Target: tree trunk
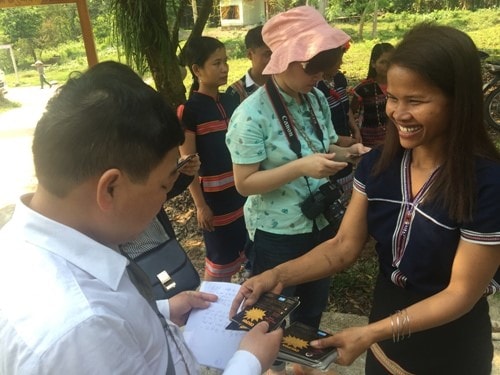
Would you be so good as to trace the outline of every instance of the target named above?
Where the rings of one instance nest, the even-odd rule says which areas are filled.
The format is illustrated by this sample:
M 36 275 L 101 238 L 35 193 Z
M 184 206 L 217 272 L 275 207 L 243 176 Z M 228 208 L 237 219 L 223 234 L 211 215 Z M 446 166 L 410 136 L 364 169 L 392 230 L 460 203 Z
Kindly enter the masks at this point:
M 198 18 L 198 13 L 197 0 L 191 0 L 191 4 L 193 16 L 193 23 L 195 24 Z
M 121 0 L 113 0 L 116 21 L 116 27 L 123 45 L 128 64 L 134 64 L 139 71 L 143 71 L 146 65 L 151 73 L 157 90 L 161 93 L 167 103 L 175 108 L 180 104 L 185 102 L 186 92 L 177 54 L 179 35 L 179 21 L 185 7 L 189 6 L 185 0 L 180 1 L 175 16 L 175 20 L 168 24 L 167 8 L 171 12 L 173 7 L 167 5 L 167 0 L 143 0 L 139 1 Z M 194 35 L 201 35 L 213 6 L 213 0 L 205 0 L 202 5 L 192 32 L 188 40 Z
M 192 37 L 201 36 L 207 21 L 213 8 L 213 0 L 204 0 L 202 6 L 199 11 L 197 20 L 196 21 L 186 43 L 188 43 Z
M 375 38 L 377 34 L 377 28 L 378 10 L 378 2 L 379 1 L 375 0 L 373 2 L 374 5 L 373 8 L 373 19 L 372 34 L 372 38 Z
M 363 40 L 363 30 L 365 21 L 369 6 L 370 6 L 370 1 L 368 1 L 364 9 L 360 19 L 359 30 L 358 34 L 360 39 Z
M 170 40 L 168 40 L 169 47 L 166 54 L 156 48 L 149 48 L 145 50 L 145 54 L 156 88 L 162 95 L 166 101 L 168 103 L 174 108 L 186 101 L 186 90 L 183 83 L 180 67 L 176 53 L 176 46 L 172 46 Z

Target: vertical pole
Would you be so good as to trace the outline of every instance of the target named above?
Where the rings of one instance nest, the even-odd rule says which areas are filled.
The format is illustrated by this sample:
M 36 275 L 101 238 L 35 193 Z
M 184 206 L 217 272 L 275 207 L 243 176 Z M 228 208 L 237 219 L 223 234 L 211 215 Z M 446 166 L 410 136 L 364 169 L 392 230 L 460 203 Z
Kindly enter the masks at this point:
M 88 9 L 86 2 L 86 0 L 76 0 L 76 3 L 81 25 L 84 44 L 86 52 L 89 67 L 90 67 L 98 63 L 97 55 L 93 35 Z
M 9 51 L 13 66 L 16 78 L 16 83 L 19 84 L 19 78 L 18 74 L 16 61 L 14 55 L 11 45 L 9 45 Z

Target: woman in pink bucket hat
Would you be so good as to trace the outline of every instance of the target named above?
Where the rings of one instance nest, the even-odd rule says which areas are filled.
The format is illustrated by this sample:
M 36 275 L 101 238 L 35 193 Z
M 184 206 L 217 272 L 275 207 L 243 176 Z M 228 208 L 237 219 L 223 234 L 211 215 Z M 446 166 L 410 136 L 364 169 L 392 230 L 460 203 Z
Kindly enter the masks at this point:
M 324 71 L 328 70 L 341 59 L 343 46 L 351 39 L 346 33 L 329 25 L 318 11 L 308 6 L 301 6 L 279 14 L 270 19 L 263 27 L 262 34 L 265 43 L 272 50 L 272 56 L 263 73 L 271 75 L 271 79 L 242 103 L 232 115 L 226 137 L 226 143 L 231 153 L 236 187 L 241 194 L 248 197 L 245 206 L 245 221 L 249 235 L 253 242 L 251 253 L 253 274 L 259 274 L 282 263 L 303 255 L 320 243 L 334 236 L 343 212 L 342 206 L 338 201 L 341 191 L 329 178 L 369 150 L 359 143 L 346 148 L 335 145 L 338 139 L 331 121 L 330 111 L 325 96 L 315 88 L 316 82 L 322 78 Z M 302 304 L 292 313 L 291 319 L 318 328 L 329 294 L 330 278 L 325 278 L 314 282 L 290 287 L 282 293 L 299 297 Z M 284 363 L 274 367 L 274 373 L 284 373 Z

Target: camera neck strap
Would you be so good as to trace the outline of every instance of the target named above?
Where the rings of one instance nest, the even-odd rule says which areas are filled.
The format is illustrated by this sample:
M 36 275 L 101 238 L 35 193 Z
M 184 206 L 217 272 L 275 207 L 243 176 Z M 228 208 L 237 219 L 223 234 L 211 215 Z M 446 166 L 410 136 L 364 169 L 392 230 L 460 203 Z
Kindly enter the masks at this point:
M 295 125 L 293 118 L 289 112 L 285 103 L 279 92 L 276 84 L 272 78 L 266 81 L 265 88 L 274 110 L 278 118 L 289 143 L 291 149 L 296 153 L 298 158 L 302 157 L 300 141 L 297 136 L 297 130 L 299 130 L 313 152 L 318 152 L 303 129 L 302 130 Z M 300 98 L 307 104 L 311 118 L 311 122 L 316 135 L 323 147 L 323 151 L 326 152 L 323 141 L 323 132 L 320 126 L 309 98 L 307 95 L 300 94 Z M 319 103 L 319 98 L 314 90 L 313 92 Z
M 313 127 L 315 133 L 317 137 L 322 144 L 324 150 L 326 153 L 326 150 L 323 143 L 323 132 L 320 126 L 309 98 L 306 94 L 301 94 L 301 97 L 307 104 L 310 112 L 311 120 Z M 319 97 L 318 99 L 317 94 L 314 90 L 312 91 L 319 103 Z
M 273 78 L 267 80 L 265 87 L 267 93 L 269 97 L 274 110 L 278 118 L 289 143 L 291 150 L 295 152 L 298 158 L 302 158 L 301 145 L 296 132 L 296 127 L 293 122 L 293 119 L 286 107 L 282 97 L 279 93 Z M 312 106 L 307 97 L 305 97 L 309 106 L 313 120 L 313 125 L 321 131 L 321 136 L 320 140 L 322 140 L 323 133 L 319 128 L 319 124 L 312 108 Z M 304 176 L 310 196 L 312 196 L 311 188 L 310 186 L 308 177 Z M 313 221 L 313 233 L 317 233 L 318 229 L 315 218 Z
M 302 157 L 301 149 L 301 145 L 296 132 L 296 128 L 293 123 L 293 119 L 286 107 L 282 97 L 279 93 L 273 78 L 267 80 L 265 84 L 265 88 L 267 93 L 269 97 L 274 110 L 278 118 L 289 143 L 291 150 L 295 152 L 298 158 Z

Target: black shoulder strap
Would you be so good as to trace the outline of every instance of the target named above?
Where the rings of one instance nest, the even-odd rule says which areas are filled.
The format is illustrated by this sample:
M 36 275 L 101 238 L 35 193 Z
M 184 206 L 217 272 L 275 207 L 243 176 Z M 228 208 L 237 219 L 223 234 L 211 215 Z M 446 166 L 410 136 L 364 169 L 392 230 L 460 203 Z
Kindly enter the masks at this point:
M 167 194 L 167 200 L 171 199 L 180 194 L 189 186 L 194 179 L 194 176 L 187 175 L 181 172 L 179 175 L 172 188 Z
M 324 150 L 326 153 L 326 149 L 323 143 L 323 131 L 322 131 L 316 116 L 311 102 L 310 101 L 309 97 L 305 94 L 301 94 L 301 95 L 303 99 L 307 104 L 309 109 L 314 131 L 316 135 L 322 144 Z M 313 88 L 312 92 L 316 98 L 319 107 L 321 108 L 320 100 L 317 93 Z
M 171 238 L 176 238 L 175 235 L 172 225 L 164 208 L 162 207 L 158 214 L 156 216 L 157 218 L 164 228 L 170 239 Z
M 273 106 L 275 112 L 279 120 L 290 145 L 291 150 L 295 152 L 298 158 L 302 158 L 301 149 L 301 145 L 296 133 L 295 128 L 293 125 L 293 121 L 287 110 L 282 98 L 277 89 L 272 78 L 267 80 L 265 87 L 267 93 Z

